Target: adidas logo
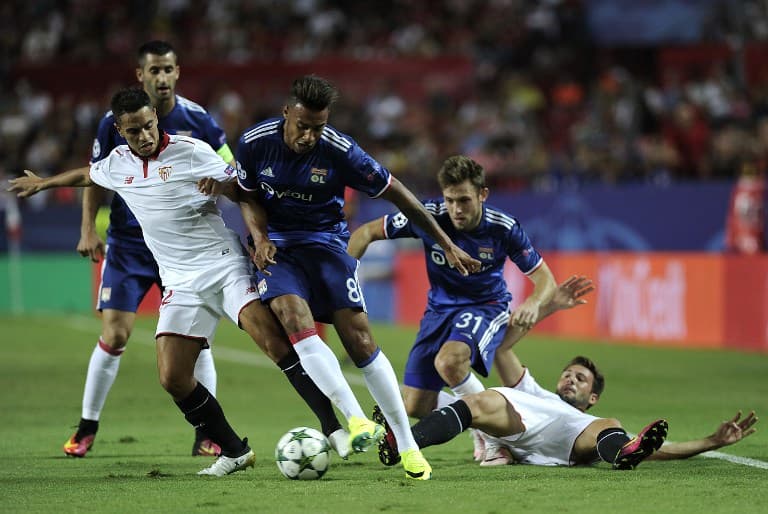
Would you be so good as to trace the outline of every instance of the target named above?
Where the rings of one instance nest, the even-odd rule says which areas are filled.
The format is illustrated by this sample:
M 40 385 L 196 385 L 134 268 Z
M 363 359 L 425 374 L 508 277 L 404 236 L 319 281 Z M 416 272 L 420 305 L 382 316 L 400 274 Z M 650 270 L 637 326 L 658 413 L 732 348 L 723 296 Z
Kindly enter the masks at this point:
M 261 171 L 260 174 L 261 175 L 274 178 L 273 172 L 271 166 L 270 166 Z

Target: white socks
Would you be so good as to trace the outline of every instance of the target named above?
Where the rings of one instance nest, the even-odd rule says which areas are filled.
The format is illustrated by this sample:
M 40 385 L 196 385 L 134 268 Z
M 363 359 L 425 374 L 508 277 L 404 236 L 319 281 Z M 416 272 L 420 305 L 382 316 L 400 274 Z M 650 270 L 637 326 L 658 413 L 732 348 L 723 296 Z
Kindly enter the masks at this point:
M 459 384 L 451 388 L 454 394 L 459 398 L 467 395 L 481 392 L 486 389 L 474 373 L 470 371 L 465 379 Z
M 84 390 L 82 405 L 82 418 L 85 419 L 98 421 L 107 396 L 113 384 L 118 372 L 122 350 L 108 354 L 111 349 L 100 339 L 92 353 L 89 363 Z
M 411 432 L 409 421 L 400 391 L 397 378 L 390 362 L 380 349 L 377 356 L 367 365 L 361 369 L 368 389 L 385 416 L 395 437 L 400 451 L 418 448 Z
M 438 392 L 437 405 L 435 410 L 439 410 L 455 402 L 458 398 L 458 397 L 446 392 L 442 390 Z
M 306 372 L 320 389 L 342 413 L 347 420 L 353 416 L 367 418 L 344 376 L 336 356 L 320 337 L 316 334 L 294 343 L 294 348 L 299 356 L 302 366 Z
M 217 374 L 213 358 L 211 348 L 201 350 L 195 365 L 194 374 L 195 378 L 206 388 L 213 397 L 216 397 L 217 378 Z
M 485 387 L 474 374 L 470 371 L 467 377 L 460 384 L 450 389 L 453 391 L 454 395 L 441 390 L 438 394 L 436 410 L 438 410 L 449 405 L 458 399 L 469 394 L 478 393 L 484 391 Z

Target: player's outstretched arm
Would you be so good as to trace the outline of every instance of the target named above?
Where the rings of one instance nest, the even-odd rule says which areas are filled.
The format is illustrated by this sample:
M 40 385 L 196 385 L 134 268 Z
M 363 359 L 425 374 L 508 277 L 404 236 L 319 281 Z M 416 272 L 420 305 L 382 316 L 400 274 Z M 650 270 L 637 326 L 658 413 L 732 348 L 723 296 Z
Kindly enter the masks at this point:
M 529 328 L 511 323 L 507 325 L 503 341 L 497 350 L 494 362 L 499 378 L 504 386 L 513 387 L 517 384 L 524 374 L 524 367 L 513 350 L 513 346 L 528 332 Z M 595 290 L 592 281 L 585 277 L 573 275 L 557 286 L 549 301 L 540 307 L 537 322 L 557 311 L 571 308 L 588 302 L 583 297 Z
M 351 234 L 347 250 L 350 255 L 358 259 L 362 258 L 370 243 L 376 241 L 386 239 L 384 228 L 384 217 L 381 217 L 366 223 L 355 230 Z
M 89 167 L 84 167 L 71 170 L 49 177 L 44 178 L 39 176 L 30 170 L 24 170 L 25 176 L 9 180 L 10 187 L 6 191 L 16 192 L 18 197 L 29 197 L 43 190 L 58 187 L 85 187 L 92 184 L 89 173 Z
M 738 411 L 732 419 L 722 422 L 713 434 L 705 438 L 682 442 L 665 443 L 659 450 L 647 458 L 651 460 L 666 460 L 685 459 L 704 452 L 718 449 L 739 442 L 756 431 L 755 425 L 758 419 L 753 410 L 741 420 L 742 412 Z
M 580 275 L 572 275 L 557 287 L 549 302 L 541 306 L 538 322 L 539 321 L 559 310 L 564 310 L 588 303 L 584 297 L 596 289 L 591 279 Z
M 458 270 L 462 275 L 466 276 L 479 270 L 481 265 L 480 261 L 473 258 L 456 245 L 442 229 L 434 218 L 409 190 L 396 178 L 392 176 L 390 187 L 383 193 L 382 197 L 388 200 L 398 207 L 409 220 L 427 232 L 442 248 L 450 265 Z

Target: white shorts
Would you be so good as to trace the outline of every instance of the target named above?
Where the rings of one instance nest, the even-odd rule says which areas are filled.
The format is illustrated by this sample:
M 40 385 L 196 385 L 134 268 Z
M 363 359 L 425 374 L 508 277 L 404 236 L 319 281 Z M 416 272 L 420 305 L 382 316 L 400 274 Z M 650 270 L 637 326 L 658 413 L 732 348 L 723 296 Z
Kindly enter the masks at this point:
M 156 332 L 156 337 L 163 335 L 176 335 L 199 340 L 206 347 L 212 340 L 219 321 L 222 317 L 227 317 L 237 325 L 241 310 L 250 303 L 259 299 L 255 283 L 249 274 L 234 277 L 217 291 L 210 290 L 202 294 L 187 290 L 166 289 L 160 305 L 158 322 Z
M 492 389 L 503 395 L 519 415 L 525 427 L 525 431 L 519 434 L 498 438 L 500 444 L 508 448 L 519 463 L 552 466 L 568 466 L 574 464 L 570 457 L 576 439 L 590 424 L 598 418 L 582 412 L 565 402 L 555 395 L 548 397 L 536 396 L 515 388 L 499 387 Z

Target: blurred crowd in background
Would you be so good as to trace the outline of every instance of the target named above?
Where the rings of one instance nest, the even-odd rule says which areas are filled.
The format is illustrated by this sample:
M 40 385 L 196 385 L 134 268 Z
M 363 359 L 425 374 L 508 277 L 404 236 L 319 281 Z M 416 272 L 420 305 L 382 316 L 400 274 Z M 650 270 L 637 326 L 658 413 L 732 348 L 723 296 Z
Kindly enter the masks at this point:
M 190 80 L 183 70 L 200 63 L 253 64 L 267 68 L 270 62 L 305 63 L 332 55 L 355 62 L 379 59 L 429 59 L 450 55 L 471 62 L 471 74 L 460 87 L 433 87 L 417 102 L 403 93 L 400 86 L 411 78 L 379 81 L 373 91 L 345 91 L 329 122 L 352 136 L 370 153 L 419 193 L 434 193 L 434 173 L 447 155 L 468 153 L 486 167 L 491 188 L 546 191 L 572 189 L 595 183 L 650 182 L 661 187 L 673 181 L 732 179 L 746 169 L 761 172 L 768 157 L 768 74 L 748 81 L 739 53 L 746 43 L 768 41 L 768 0 L 701 0 L 696 32 L 666 44 L 725 44 L 735 58 L 713 61 L 686 73 L 658 67 L 658 46 L 645 41 L 613 47 L 595 29 L 597 17 L 584 0 L 405 0 L 362 2 L 350 0 L 162 0 L 148 1 L 56 0 L 11 1 L 0 5 L 0 175 L 14 175 L 26 168 L 50 174 L 86 164 L 97 124 L 105 112 L 114 87 L 90 71 L 71 84 L 71 94 L 53 94 L 25 79 L 23 70 L 54 64 L 97 69 L 100 63 L 122 62 L 129 71 L 135 67 L 135 48 L 148 39 L 165 39 L 177 47 L 182 74 L 176 91 L 183 96 Z M 190 98 L 206 107 L 223 126 L 233 147 L 243 129 L 268 116 L 280 115 L 280 100 L 234 87 L 238 76 L 228 76 L 218 86 Z M 102 95 L 80 96 L 77 88 L 83 84 L 104 86 Z M 61 192 L 53 201 L 77 201 L 73 193 Z M 659 1 L 636 0 L 632 6 L 658 7 Z M 592 2 L 608 9 L 628 2 Z

